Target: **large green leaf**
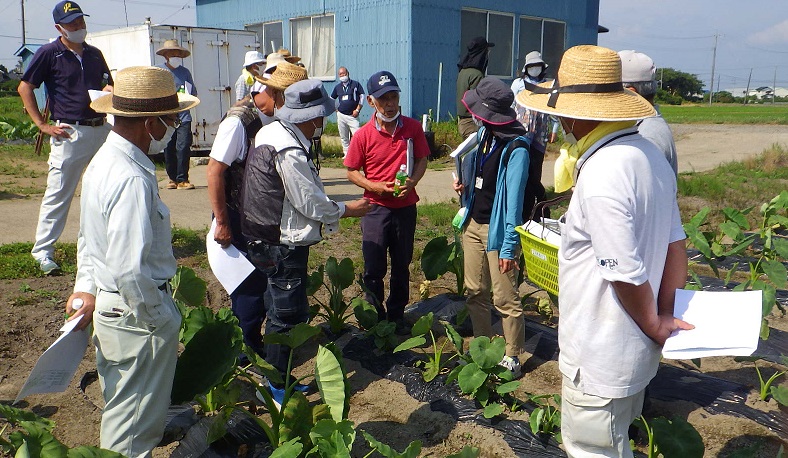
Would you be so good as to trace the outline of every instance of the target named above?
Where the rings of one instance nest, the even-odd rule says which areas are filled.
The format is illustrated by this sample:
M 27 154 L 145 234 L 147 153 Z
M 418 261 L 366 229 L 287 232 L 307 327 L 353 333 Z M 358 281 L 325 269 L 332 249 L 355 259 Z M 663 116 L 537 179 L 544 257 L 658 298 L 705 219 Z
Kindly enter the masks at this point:
M 784 406 L 788 406 L 788 385 L 781 385 L 777 386 L 770 386 L 770 392 L 773 398 L 780 404 Z
M 704 207 L 694 216 L 691 219 L 688 223 L 685 223 L 685 230 L 689 226 L 697 228 L 704 224 L 706 218 L 711 211 L 710 207 Z
M 297 348 L 320 333 L 320 328 L 304 323 L 299 323 L 286 334 L 282 333 L 267 334 L 263 337 L 264 343 L 275 344 L 281 344 L 293 349 Z
M 29 448 L 27 444 L 27 441 L 23 441 L 22 445 L 18 448 L 14 456 L 14 458 L 31 458 L 30 455 Z
M 307 296 L 311 296 L 315 294 L 323 285 L 324 271 L 324 267 L 322 264 L 318 269 L 308 276 L 307 288 L 306 289 Z
M 372 329 L 378 322 L 378 313 L 374 306 L 362 298 L 357 297 L 352 299 L 350 304 L 353 309 L 357 322 L 363 329 L 368 330 Z
M 232 408 L 223 408 L 218 415 L 211 417 L 211 423 L 208 430 L 206 441 L 209 445 L 224 437 L 227 431 L 227 423 L 233 410 Z
M 333 420 L 337 423 L 347 418 L 349 403 L 348 388 L 346 379 L 346 375 L 341 364 L 340 355 L 321 345 L 318 348 L 315 364 L 315 377 L 322 399 L 329 407 Z
M 338 423 L 330 419 L 326 419 L 316 422 L 310 433 L 310 438 L 320 451 L 319 456 L 324 457 L 333 457 L 342 458 L 350 456 L 350 450 L 355 439 L 356 435 L 353 423 L 348 420 L 344 420 Z
M 777 288 L 781 289 L 785 287 L 788 274 L 785 265 L 778 261 L 774 260 L 764 260 L 761 265 L 764 272 Z
M 720 230 L 734 241 L 739 240 L 743 233 L 739 225 L 732 221 L 726 221 L 719 225 Z
M 412 348 L 418 347 L 426 343 L 426 338 L 422 335 L 410 338 L 398 345 L 393 351 L 395 353 L 402 351 L 408 350 Z
M 185 345 L 187 345 L 194 335 L 201 329 L 208 324 L 216 321 L 216 317 L 212 311 L 212 310 L 204 306 L 199 306 L 195 308 L 188 309 L 183 319 L 182 327 L 179 340 Z
M 0 403 L 0 417 L 7 419 L 7 421 L 13 425 L 19 424 L 20 422 L 25 421 L 29 423 L 36 424 L 41 428 L 46 430 L 51 431 L 55 425 L 53 421 L 43 417 L 41 417 L 31 411 L 13 407 L 9 405 Z
M 213 387 L 222 381 L 229 372 L 234 370 L 237 358 L 242 348 L 243 338 L 240 328 L 235 324 L 217 321 L 203 326 L 190 340 L 179 357 L 177 362 L 172 391 L 172 403 L 177 404 L 190 401 L 196 396 L 205 394 Z
M 776 301 L 776 291 L 775 287 L 760 280 L 756 280 L 752 285 L 753 290 L 762 290 L 762 316 L 767 317 L 772 311 Z
M 494 417 L 504 412 L 504 408 L 501 404 L 497 403 L 491 403 L 484 407 L 483 412 L 483 416 L 488 419 Z
M 300 438 L 295 438 L 279 445 L 273 452 L 270 456 L 270 458 L 297 458 L 301 453 L 303 449 L 303 445 L 300 441 Z
M 447 456 L 446 458 L 478 458 L 480 454 L 480 449 L 476 447 L 469 446 L 465 446 L 460 452 L 453 454 Z
M 447 272 L 448 270 L 449 257 L 452 251 L 452 245 L 448 244 L 446 236 L 440 236 L 429 241 L 422 252 L 421 265 L 422 269 L 427 280 L 434 280 Z
M 460 371 L 458 375 L 458 383 L 462 392 L 465 394 L 469 394 L 475 392 L 486 381 L 488 374 L 481 370 L 475 361 L 464 366 Z
M 411 330 L 411 335 L 415 337 L 416 336 L 425 335 L 430 331 L 434 321 L 434 316 L 433 312 L 429 312 L 429 313 L 420 317 L 414 324 Z
M 774 237 L 772 240 L 773 248 L 782 259 L 788 259 L 788 238 Z
M 193 270 L 187 267 L 179 266 L 174 277 L 171 281 L 171 285 L 173 292 L 173 297 L 178 300 L 192 307 L 202 306 L 206 296 L 207 286 L 206 282 L 197 276 Z
M 735 224 L 742 229 L 749 230 L 750 226 L 746 216 L 744 213 L 736 209 L 730 208 L 726 208 L 722 210 L 722 211 L 726 218 Z
M 474 362 L 482 369 L 487 370 L 496 366 L 502 360 L 505 353 L 505 348 L 506 344 L 504 339 L 500 337 L 496 337 L 491 340 L 485 336 L 481 336 L 473 339 L 470 343 L 469 352 Z
M 652 420 L 651 424 L 654 435 L 654 441 L 662 454 L 666 457 L 677 457 L 686 458 L 703 457 L 705 449 L 702 438 L 696 429 L 687 421 L 677 417 L 670 420 L 663 417 L 659 417 Z
M 448 323 L 442 323 L 445 329 L 447 337 L 453 344 L 457 353 L 461 356 L 463 355 L 463 339 L 452 325 Z
M 412 441 L 403 452 L 399 453 L 391 447 L 377 440 L 371 435 L 365 431 L 361 430 L 362 434 L 365 438 L 371 447 L 383 456 L 387 458 L 414 458 L 418 457 L 421 451 L 421 441 Z
M 344 258 L 338 263 L 336 258 L 332 256 L 327 259 L 325 270 L 327 275 L 332 284 L 341 291 L 347 288 L 352 284 L 355 277 L 354 266 L 352 260 L 349 258 Z
M 311 449 L 312 445 L 309 433 L 312 427 L 312 410 L 307 399 L 303 393 L 296 391 L 292 391 L 289 398 L 286 398 L 281 412 L 282 416 L 282 422 L 279 426 L 279 438 L 280 444 L 289 441 L 293 439 L 300 438 L 300 442 L 304 444 L 306 449 Z
M 684 228 L 690 242 L 697 249 L 707 258 L 712 258 L 713 256 L 711 248 L 708 241 L 705 237 L 703 233 L 695 227 L 694 227 L 686 223 Z
M 25 431 L 17 431 L 9 434 L 9 440 L 13 445 L 15 449 L 19 449 L 26 441 L 29 456 L 33 457 L 52 458 L 61 458 L 66 456 L 68 448 L 57 440 L 50 431 L 37 422 L 20 421 L 20 425 Z
M 519 388 L 521 381 L 512 381 L 510 382 L 504 383 L 496 387 L 496 392 L 501 395 L 514 391 Z

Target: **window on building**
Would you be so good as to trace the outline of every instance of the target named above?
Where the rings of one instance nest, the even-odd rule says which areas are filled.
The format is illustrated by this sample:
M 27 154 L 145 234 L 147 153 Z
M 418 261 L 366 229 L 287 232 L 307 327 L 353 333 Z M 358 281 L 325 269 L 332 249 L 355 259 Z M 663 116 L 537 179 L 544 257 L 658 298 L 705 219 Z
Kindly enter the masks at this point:
M 301 57 L 310 77 L 331 80 L 336 78 L 335 56 L 334 15 L 325 15 L 294 19 L 290 20 L 291 38 L 291 53 Z
M 524 63 L 525 55 L 529 52 L 536 50 L 541 52 L 543 60 L 548 64 L 547 73 L 548 77 L 554 78 L 561 58 L 565 49 L 566 25 L 564 22 L 538 18 L 528 17 L 520 17 L 519 51 L 520 55 L 518 61 L 520 69 Z
M 463 9 L 461 13 L 461 56 L 467 51 L 467 46 L 471 39 L 478 36 L 484 36 L 488 42 L 494 43 L 495 47 L 491 48 L 489 54 L 489 61 L 486 74 L 508 79 L 512 77 L 512 64 L 514 33 L 514 16 L 510 14 L 486 11 Z
M 283 25 L 281 21 L 273 22 L 248 25 L 247 24 L 246 29 L 257 33 L 260 44 L 260 48 L 258 49 L 264 56 L 274 52 L 283 47 Z

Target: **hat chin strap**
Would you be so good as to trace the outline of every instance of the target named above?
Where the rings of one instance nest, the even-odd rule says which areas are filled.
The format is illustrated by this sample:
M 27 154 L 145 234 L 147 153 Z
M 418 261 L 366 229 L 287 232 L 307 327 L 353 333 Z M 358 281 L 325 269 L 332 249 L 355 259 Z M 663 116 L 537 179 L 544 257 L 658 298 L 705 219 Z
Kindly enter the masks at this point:
M 559 83 L 556 77 L 553 87 L 543 87 L 535 85 L 526 81 L 524 87 L 532 93 L 541 94 L 551 94 L 546 105 L 551 108 L 556 108 L 557 99 L 560 93 L 610 93 L 624 91 L 623 82 L 602 83 L 598 84 L 582 84 L 563 86 L 555 86 Z

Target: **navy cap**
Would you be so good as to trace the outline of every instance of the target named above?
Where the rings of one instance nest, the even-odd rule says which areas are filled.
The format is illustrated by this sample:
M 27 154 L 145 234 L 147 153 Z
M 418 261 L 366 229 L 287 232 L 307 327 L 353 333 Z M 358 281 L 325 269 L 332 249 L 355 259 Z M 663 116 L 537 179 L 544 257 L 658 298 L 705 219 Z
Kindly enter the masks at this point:
M 377 98 L 389 92 L 394 91 L 401 92 L 396 79 L 393 74 L 387 71 L 379 71 L 370 77 L 367 83 L 367 93 L 371 96 Z
M 70 1 L 61 1 L 53 8 L 53 19 L 56 24 L 69 23 L 80 17 L 89 15 L 83 13 L 82 9 L 76 2 Z

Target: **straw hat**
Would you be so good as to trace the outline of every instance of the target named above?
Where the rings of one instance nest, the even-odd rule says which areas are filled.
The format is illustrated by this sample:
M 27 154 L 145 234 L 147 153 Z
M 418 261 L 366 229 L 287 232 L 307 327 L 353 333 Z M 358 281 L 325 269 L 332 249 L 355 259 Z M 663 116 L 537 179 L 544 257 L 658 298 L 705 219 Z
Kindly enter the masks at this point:
M 280 48 L 277 52 L 279 54 L 288 62 L 292 63 L 296 63 L 300 61 L 302 59 L 298 56 L 293 56 L 289 50 L 284 48 Z
M 135 117 L 156 116 L 181 112 L 194 108 L 200 103 L 199 99 L 191 95 L 180 93 L 176 93 L 174 79 L 170 71 L 162 68 L 156 67 L 135 66 L 119 70 L 115 76 L 113 93 L 100 97 L 91 103 L 91 108 L 97 112 L 129 117 Z
M 292 84 L 299 81 L 307 79 L 308 75 L 306 69 L 291 63 L 285 62 L 281 62 L 277 67 L 269 79 L 260 80 L 261 82 L 267 86 L 277 90 L 283 91 Z
M 516 96 L 517 103 L 527 108 L 550 114 L 578 119 L 605 121 L 635 120 L 655 116 L 656 112 L 649 102 L 631 91 L 624 89 L 621 78 L 621 60 L 615 51 L 594 45 L 580 45 L 568 49 L 564 54 L 560 64 L 556 80 L 540 84 L 536 86 L 527 84 L 526 89 Z
M 272 73 L 276 68 L 280 64 L 286 61 L 283 56 L 277 53 L 269 53 L 266 58 L 266 65 L 263 73 Z M 257 76 L 258 81 L 261 81 L 263 79 L 259 76 Z
M 177 41 L 173 39 L 169 39 L 164 42 L 161 48 L 156 51 L 156 54 L 163 56 L 165 51 L 173 51 L 171 54 L 172 56 L 182 58 L 188 57 L 191 53 L 188 49 L 181 47 Z

